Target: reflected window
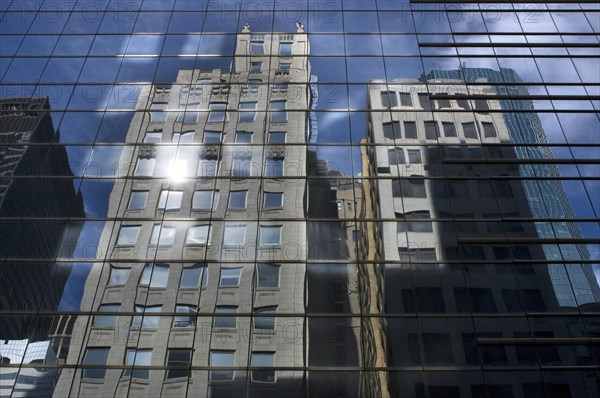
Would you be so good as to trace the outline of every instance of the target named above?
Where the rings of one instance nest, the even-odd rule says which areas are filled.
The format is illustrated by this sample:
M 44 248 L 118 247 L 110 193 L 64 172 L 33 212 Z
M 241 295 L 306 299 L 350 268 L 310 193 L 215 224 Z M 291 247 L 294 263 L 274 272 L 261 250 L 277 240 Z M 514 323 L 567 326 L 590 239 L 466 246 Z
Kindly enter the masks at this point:
M 252 137 L 253 133 L 252 132 L 248 132 L 238 131 L 240 132 L 236 132 L 235 138 L 235 142 L 238 143 L 251 143 L 252 141 Z
M 139 284 L 141 285 L 145 285 L 151 288 L 165 288 L 167 285 L 169 272 L 169 268 L 167 265 L 151 264 L 146 264 L 143 271 Z
M 418 198 L 426 198 L 425 180 L 422 178 L 410 178 L 408 179 L 398 179 L 392 181 L 392 189 L 393 197 Z
M 381 99 L 382 105 L 384 108 L 388 108 L 395 107 L 398 105 L 396 93 L 395 91 L 385 91 L 381 92 Z
M 132 226 L 121 226 L 118 237 L 117 241 L 117 245 L 122 246 L 129 246 L 134 245 L 137 241 L 139 233 L 142 227 L 138 225 L 134 225 Z
M 130 197 L 128 208 L 129 210 L 133 210 L 142 209 L 145 207 L 149 191 L 132 191 Z
M 201 282 L 202 288 L 205 288 L 207 284 L 207 268 L 205 264 L 194 264 L 193 266 L 185 267 L 183 269 L 180 284 L 180 288 L 198 288 Z
M 166 226 L 159 224 L 154 224 L 152 232 L 150 239 L 150 245 L 169 246 L 174 243 L 175 234 L 176 230 L 174 227 Z
M 262 288 L 279 288 L 279 281 L 280 265 L 274 264 L 258 263 L 257 266 L 258 274 L 257 283 L 257 287 Z
M 390 165 L 402 165 L 406 163 L 406 162 L 403 149 L 399 147 L 394 148 L 388 149 L 388 160 Z
M 281 234 L 282 226 L 270 226 L 260 225 L 260 246 L 269 246 L 280 245 L 281 241 Z
M 397 223 L 397 232 L 432 232 L 432 223 L 430 220 L 430 215 L 429 211 L 416 211 L 414 212 L 408 212 L 403 215 L 401 214 L 397 214 L 397 218 L 404 218 L 412 221 L 400 222 Z M 419 219 L 424 219 L 428 221 L 416 221 Z
M 179 123 L 186 123 L 190 124 L 197 123 L 198 117 L 198 112 L 189 110 L 185 111 L 181 111 L 178 113 L 176 121 Z M 199 105 L 199 104 L 195 103 L 197 104 L 188 104 L 188 108 L 192 109 L 197 109 Z
M 264 41 L 251 41 L 250 44 L 250 54 L 255 55 L 264 55 Z
M 282 123 L 287 121 L 287 113 L 286 109 L 287 105 L 287 101 L 283 101 L 277 100 L 279 101 L 271 101 L 269 109 L 270 111 L 270 118 L 271 122 L 276 123 Z
M 134 175 L 137 176 L 142 176 L 144 177 L 153 175 L 155 164 L 156 159 L 152 158 L 139 158 L 137 164 L 136 169 Z
M 190 132 L 179 132 L 173 133 L 172 142 L 177 144 L 180 143 L 192 143 L 194 138 L 194 134 L 196 134 L 192 131 Z
M 151 104 L 150 109 L 150 122 L 155 123 L 164 123 L 166 120 L 168 113 L 164 112 L 167 108 L 168 104 L 166 103 L 156 103 L 156 102 Z
M 255 308 L 254 313 L 254 328 L 263 331 L 275 330 L 275 314 L 278 306 L 270 306 L 268 307 Z
M 457 134 L 455 126 L 453 122 L 442 122 L 442 125 L 445 137 L 457 137 Z
M 452 348 L 456 345 L 452 344 L 452 340 L 449 334 L 441 333 L 423 333 L 422 338 L 426 365 L 433 365 L 454 364 L 455 360 Z
M 520 298 L 518 289 L 502 289 L 501 293 L 502 293 L 503 300 L 506 308 L 506 311 L 510 313 L 523 312 L 523 306 L 521 302 L 521 298 Z
M 475 139 L 479 138 L 478 137 L 476 129 L 475 124 L 474 122 L 465 122 L 467 123 L 462 123 L 463 133 L 464 131 L 465 138 Z
M 445 313 L 446 311 L 445 303 L 442 288 L 436 287 L 429 287 L 417 286 L 414 291 L 416 299 L 417 309 L 418 312 L 427 313 Z
M 231 175 L 235 177 L 247 177 L 252 175 L 252 166 L 251 157 L 244 154 L 242 155 L 234 154 L 232 161 Z
M 129 276 L 130 268 L 120 268 L 111 266 L 110 273 L 109 286 L 116 286 L 125 285 Z
M 229 316 L 226 314 L 234 314 L 238 311 L 236 306 L 216 306 L 215 310 L 215 314 L 213 324 L 213 328 L 236 328 L 237 321 L 235 316 Z M 223 315 L 216 315 L 221 314 Z
M 434 248 L 409 248 L 400 247 L 398 250 L 400 261 L 405 262 L 411 262 L 416 263 L 432 261 L 436 261 L 436 254 Z
M 472 311 L 479 313 L 493 313 L 497 312 L 497 307 L 494 299 L 493 294 L 491 289 L 475 288 L 469 288 L 470 301 L 472 306 Z
M 399 93 L 400 97 L 400 102 L 401 106 L 407 106 L 412 107 L 413 105 L 411 94 L 407 92 L 401 92 Z
M 497 137 L 497 133 L 493 123 L 487 122 L 483 122 L 482 125 L 485 139 L 486 138 L 488 138 Z
M 420 107 L 425 110 L 431 110 L 432 108 L 431 103 L 429 98 L 429 94 L 425 93 L 419 93 L 418 96 Z
M 488 101 L 484 99 L 476 99 L 475 102 L 475 111 L 478 113 L 484 114 L 488 114 L 490 112 L 488 112 L 490 108 L 489 107 Z
M 450 100 L 448 99 L 441 98 L 436 100 L 438 109 L 449 108 L 451 108 Z M 439 96 L 446 96 L 449 94 L 445 93 L 438 93 Z
M 396 121 L 391 121 L 393 122 L 383 123 L 383 129 L 384 137 L 390 139 L 401 139 L 401 132 L 400 123 Z
M 284 174 L 284 159 L 278 158 L 267 158 L 265 163 L 265 167 L 264 176 L 267 177 L 282 177 Z
M 255 120 L 256 112 L 256 107 L 257 103 L 255 102 L 243 102 L 239 104 L 239 122 L 251 122 Z
M 279 71 L 285 72 L 289 72 L 291 70 L 291 66 L 292 64 L 288 62 L 280 62 L 279 65 Z
M 84 365 L 92 365 L 99 366 L 106 365 L 109 352 L 110 348 L 88 348 L 86 351 L 85 358 L 83 362 Z M 92 369 L 84 368 L 82 371 L 82 377 L 86 379 L 104 379 L 106 371 L 106 369 Z
M 287 92 L 289 85 L 288 83 L 275 83 L 270 86 L 272 86 L 272 90 L 274 93 L 279 92 L 283 93 L 286 92 Z
M 196 326 L 197 307 L 189 305 L 176 305 L 176 313 L 183 314 L 174 316 L 173 328 L 188 328 Z
M 135 305 L 135 313 L 140 313 L 143 315 L 135 316 L 134 315 L 132 325 L 138 327 L 145 329 L 157 329 L 160 317 L 159 316 L 145 315 L 148 313 L 158 313 L 162 311 L 162 306 L 143 306 Z
M 205 131 L 204 134 L 203 139 L 203 143 L 206 144 L 220 144 L 222 141 L 223 134 L 221 132 L 213 131 Z
M 209 103 L 209 109 L 210 113 L 208 118 L 208 122 L 223 122 L 227 120 L 227 113 L 226 111 L 227 107 L 227 103 Z
M 113 327 L 115 324 L 117 319 L 117 315 L 96 315 L 94 321 L 94 325 L 104 327 Z M 120 304 L 104 304 L 100 305 L 98 311 L 101 312 L 119 312 L 120 308 Z
M 166 379 L 182 378 L 186 378 L 190 376 L 191 355 L 192 351 L 191 349 L 169 349 L 167 355 L 167 359 L 166 366 L 170 368 L 167 370 Z
M 405 138 L 410 139 L 417 139 L 417 133 L 416 122 L 412 121 L 406 121 L 402 124 L 404 124 Z
M 189 227 L 187 232 L 185 244 L 188 245 L 205 245 L 208 243 L 209 231 L 209 225 L 197 225 Z
M 264 202 L 263 204 L 264 208 L 278 208 L 283 206 L 283 192 L 265 192 L 264 195 Z
M 226 224 L 224 230 L 223 245 L 228 246 L 239 246 L 244 245 L 245 241 L 246 228 L 246 224 Z
M 250 73 L 260 73 L 262 69 L 262 62 L 251 62 L 250 69 Z
M 199 190 L 194 192 L 192 202 L 192 210 L 216 210 L 219 198 L 219 191 L 213 190 Z
M 279 55 L 284 56 L 290 56 L 292 55 L 292 51 L 293 43 L 287 42 L 281 42 L 279 46 Z
M 221 350 L 211 350 L 210 355 L 210 366 L 213 367 L 225 367 L 225 368 L 234 366 L 234 361 L 235 351 Z M 234 379 L 234 370 L 220 369 L 217 370 L 213 369 L 210 372 L 210 381 L 230 381 Z
M 435 140 L 439 138 L 437 123 L 436 121 L 425 121 L 424 124 L 426 139 L 431 140 Z
M 464 98 L 458 98 L 457 100 L 457 104 L 459 108 L 467 110 L 471 109 L 470 108 L 470 107 L 468 99 Z M 466 95 L 462 94 L 456 94 L 457 97 L 463 97 Z
M 228 206 L 229 209 L 244 209 L 246 208 L 246 204 L 247 190 L 243 190 L 241 191 L 231 191 L 230 194 Z
M 251 356 L 251 367 L 273 367 L 275 354 L 274 352 L 253 352 Z M 251 378 L 253 382 L 274 383 L 275 381 L 275 370 L 252 370 Z
M 145 143 L 152 144 L 159 143 L 162 141 L 162 137 L 163 133 L 162 134 L 162 129 L 157 129 L 159 130 L 154 130 L 146 132 L 143 142 Z
M 271 144 L 281 144 L 285 143 L 286 139 L 286 133 L 284 132 L 269 132 L 268 137 L 268 143 Z
M 218 160 L 210 158 L 200 158 L 197 169 L 197 177 L 212 177 L 216 176 L 218 167 Z
M 469 186 L 469 181 L 463 180 L 451 180 L 447 181 L 448 185 L 447 186 L 451 197 L 456 198 L 466 198 L 470 197 Z
M 124 377 L 131 376 L 132 378 L 145 379 L 149 379 L 150 369 L 135 369 L 135 367 L 142 366 L 150 366 L 152 357 L 152 349 L 137 349 L 129 348 L 126 353 L 125 364 L 128 368 L 124 369 L 123 374 Z M 134 369 L 130 368 L 134 366 Z
M 163 190 L 160 195 L 158 203 L 158 209 L 169 210 L 180 209 L 183 196 L 183 191 L 177 191 Z
M 222 287 L 235 286 L 239 286 L 239 280 L 242 268 L 238 267 L 236 268 L 221 268 L 220 281 L 219 285 Z
M 420 149 L 407 149 L 407 152 L 409 164 L 418 164 L 422 163 L 421 154 L 421 153 Z

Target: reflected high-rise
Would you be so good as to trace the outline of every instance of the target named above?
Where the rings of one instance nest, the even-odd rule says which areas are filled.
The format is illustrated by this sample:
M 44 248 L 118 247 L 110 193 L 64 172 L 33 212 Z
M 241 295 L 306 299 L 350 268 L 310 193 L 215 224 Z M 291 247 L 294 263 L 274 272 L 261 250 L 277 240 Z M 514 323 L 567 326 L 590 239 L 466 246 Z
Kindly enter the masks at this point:
M 62 245 L 64 241 L 77 238 L 81 231 L 79 227 L 68 228 L 67 217 L 85 217 L 81 195 L 77 194 L 71 179 L 73 175 L 64 146 L 59 144 L 60 133 L 56 131 L 48 112 L 50 106 L 48 97 L 28 98 L 8 98 L 0 100 L 0 208 L 0 217 L 6 217 L 0 228 L 0 253 L 2 257 L 0 285 L 0 310 L 7 312 L 0 322 L 0 355 L 3 364 L 18 364 L 44 363 L 55 364 L 60 353 L 61 338 L 54 339 L 51 332 L 57 327 L 55 318 L 48 316 L 34 316 L 38 311 L 53 312 L 57 310 L 71 270 L 68 266 L 54 262 L 57 256 L 70 256 L 72 251 Z M 15 368 L 3 370 L 0 388 L 0 396 L 26 397 L 33 389 L 49 395 L 58 376 L 57 369 L 22 369 Z M 61 180 L 54 176 L 65 176 Z
M 247 388 L 258 396 L 265 392 L 297 396 L 302 390 L 302 369 L 306 350 L 301 317 L 274 318 L 278 313 L 301 315 L 304 311 L 304 265 L 306 248 L 304 216 L 306 141 L 310 132 L 305 115 L 310 96 L 306 83 L 309 73 L 307 36 L 299 26 L 296 34 L 253 34 L 247 25 L 237 38 L 234 70 L 181 70 L 174 85 L 149 87 L 141 93 L 137 107 L 150 110 L 136 114 L 129 128 L 126 147 L 121 154 L 118 171 L 125 177 L 114 184 L 108 214 L 122 221 L 107 224 L 103 230 L 99 253 L 106 253 L 106 261 L 95 263 L 87 280 L 80 310 L 108 314 L 78 318 L 78 323 L 90 323 L 86 331 L 74 337 L 67 362 L 109 367 L 105 369 L 64 370 L 55 396 L 157 396 L 205 395 L 214 396 L 239 396 Z M 248 366 L 268 368 L 247 373 L 231 369 Z M 199 363 L 225 369 L 208 371 L 195 368 Z M 178 370 L 162 370 L 164 365 L 183 367 Z M 111 369 L 110 365 L 124 365 L 125 369 Z M 275 367 L 291 368 L 277 371 L 267 369 Z

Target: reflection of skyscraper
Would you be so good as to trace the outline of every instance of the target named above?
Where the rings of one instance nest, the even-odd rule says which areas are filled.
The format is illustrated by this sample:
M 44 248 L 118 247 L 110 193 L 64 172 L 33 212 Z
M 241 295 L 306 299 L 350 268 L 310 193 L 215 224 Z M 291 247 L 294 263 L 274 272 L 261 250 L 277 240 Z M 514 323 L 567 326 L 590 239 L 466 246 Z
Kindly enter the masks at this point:
M 246 28 L 237 38 L 234 72 L 181 70 L 174 85 L 146 87 L 138 101 L 138 109 L 151 109 L 148 113 L 137 112 L 129 128 L 126 142 L 137 145 L 124 148 L 119 169 L 128 178 L 117 181 L 110 197 L 109 217 L 120 220 L 106 225 L 100 243 L 107 262 L 95 264 L 87 280 L 81 310 L 107 314 L 77 320 L 91 326 L 72 342 L 68 363 L 79 361 L 85 365 L 116 366 L 110 369 L 63 370 L 56 396 L 242 396 L 247 389 L 254 396 L 302 396 L 306 346 L 303 321 L 293 315 L 304 313 L 304 283 L 306 252 L 304 210 L 306 175 L 307 112 L 310 97 L 307 35 L 300 29 L 296 34 L 254 34 Z M 275 365 L 289 370 L 270 370 Z
M 3 315 L 0 324 L 0 338 L 3 342 L 0 348 L 3 364 L 14 363 L 16 368 L 5 368 L 2 373 L 2 388 L 15 389 L 12 396 L 27 396 L 29 389 L 51 390 L 56 378 L 56 371 L 45 369 L 18 369 L 19 363 L 55 363 L 55 355 L 51 343 L 48 338 L 52 321 L 51 317 L 34 317 L 26 312 L 57 311 L 70 270 L 68 266 L 54 263 L 67 230 L 68 217 L 84 217 L 82 197 L 75 192 L 65 147 L 59 144 L 59 133 L 55 132 L 50 116 L 48 99 L 44 97 L 12 98 L 0 100 L 0 200 L 0 217 L 6 217 L 0 228 L 0 253 L 3 258 L 0 282 L 0 311 L 23 311 L 24 315 Z M 70 228 L 70 238 L 76 239 L 80 232 L 78 228 Z M 53 220 L 41 220 L 42 216 Z
M 547 145 L 548 141 L 540 119 L 535 110 L 533 102 L 526 98 L 530 95 L 515 70 L 504 68 L 497 70 L 482 68 L 462 68 L 458 70 L 434 70 L 427 74 L 426 79 L 459 79 L 468 83 L 479 81 L 494 83 L 492 94 L 503 96 L 498 101 L 510 140 L 514 144 L 527 144 L 515 148 L 516 159 L 535 160 L 531 165 L 524 162 L 519 165 L 519 175 L 528 178 L 522 181 L 532 217 L 539 219 L 553 219 L 554 221 L 536 221 L 535 226 L 540 238 L 559 239 L 582 238 L 581 232 L 576 222 L 568 222 L 577 218 L 560 181 L 551 179 L 561 177 L 556 163 L 551 161 L 555 158 Z M 582 244 L 563 243 L 542 245 L 546 260 L 558 262 L 549 266 L 549 272 L 560 307 L 575 307 L 590 303 L 597 303 L 600 299 L 600 289 L 590 264 L 577 264 L 577 260 L 588 261 L 590 257 L 587 247 Z M 568 263 L 562 265 L 563 260 Z
M 368 156 L 370 160 L 369 173 L 376 187 L 371 190 L 377 217 L 383 221 L 372 228 L 378 241 L 375 251 L 381 292 L 381 307 L 385 316 L 380 323 L 386 355 L 385 364 L 389 369 L 389 388 L 392 396 L 466 396 L 501 390 L 501 396 L 513 396 L 515 391 L 531 392 L 543 387 L 536 373 L 522 371 L 508 383 L 497 384 L 465 369 L 496 369 L 500 366 L 521 368 L 569 363 L 571 359 L 559 343 L 576 352 L 578 364 L 588 362 L 592 352 L 571 337 L 585 335 L 584 323 L 556 321 L 530 314 L 561 311 L 562 305 L 554 284 L 552 271 L 536 225 L 531 220 L 533 216 L 507 122 L 497 110 L 503 109 L 493 87 L 480 82 L 476 98 L 470 99 L 463 80 L 435 78 L 424 81 L 406 80 L 372 83 L 369 87 L 370 122 Z M 582 374 L 578 377 L 553 381 L 555 388 L 566 396 L 585 395 L 585 383 L 598 383 L 593 374 Z M 537 338 L 541 348 L 531 343 L 533 337 Z M 554 338 L 568 338 L 561 344 Z
M 75 193 L 72 180 L 68 179 L 72 174 L 64 146 L 55 145 L 59 140 L 59 134 L 54 131 L 47 98 L 31 98 L 27 99 L 0 99 L 0 139 L 4 145 L 0 146 L 0 175 L 3 179 L 0 188 L 0 217 L 12 217 L 15 221 L 4 221 L 0 238 L 1 256 L 6 259 L 2 267 L 3 273 L 0 279 L 0 305 L 2 309 L 37 311 L 41 310 L 52 311 L 57 309 L 70 269 L 51 262 L 56 257 L 66 230 L 66 217 L 84 217 L 81 197 Z M 0 338 L 15 339 L 46 337 L 47 333 L 40 325 L 33 330 L 33 324 L 6 319 L 0 325 Z M 58 221 L 19 221 L 23 217 L 56 217 Z M 50 261 L 16 262 L 10 259 L 20 257 Z M 63 176 L 67 179 L 37 179 L 40 176 Z

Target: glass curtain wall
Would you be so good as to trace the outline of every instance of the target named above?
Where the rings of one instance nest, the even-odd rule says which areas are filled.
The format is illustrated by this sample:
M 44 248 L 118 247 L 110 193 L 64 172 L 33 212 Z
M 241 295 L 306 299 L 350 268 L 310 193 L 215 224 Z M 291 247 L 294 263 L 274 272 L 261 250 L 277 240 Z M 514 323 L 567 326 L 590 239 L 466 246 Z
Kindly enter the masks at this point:
M 0 397 L 68 397 L 597 397 L 600 390 L 600 41 L 600 7 L 594 2 L 458 2 L 390 0 L 249 1 L 169 0 L 7 1 L 0 8 Z

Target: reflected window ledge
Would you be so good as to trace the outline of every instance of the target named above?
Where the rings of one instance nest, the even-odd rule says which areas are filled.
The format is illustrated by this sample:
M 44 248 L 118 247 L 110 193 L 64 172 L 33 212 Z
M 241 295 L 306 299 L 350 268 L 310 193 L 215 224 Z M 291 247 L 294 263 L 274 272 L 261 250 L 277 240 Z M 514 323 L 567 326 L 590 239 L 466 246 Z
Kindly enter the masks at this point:
M 82 383 L 91 384 L 96 384 L 100 385 L 105 383 L 106 381 L 103 377 L 102 379 L 88 378 L 84 378 L 82 377 L 81 381 Z

